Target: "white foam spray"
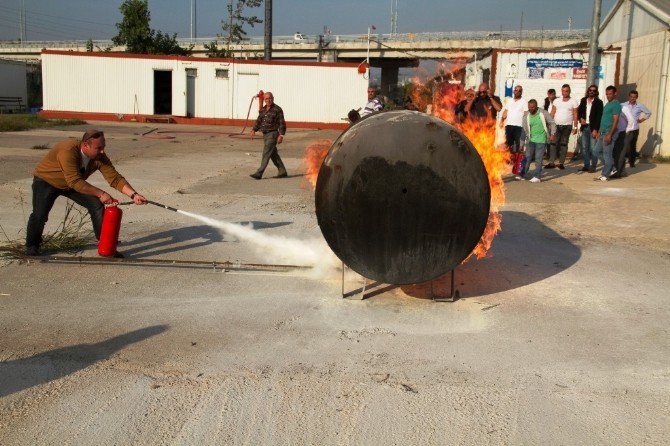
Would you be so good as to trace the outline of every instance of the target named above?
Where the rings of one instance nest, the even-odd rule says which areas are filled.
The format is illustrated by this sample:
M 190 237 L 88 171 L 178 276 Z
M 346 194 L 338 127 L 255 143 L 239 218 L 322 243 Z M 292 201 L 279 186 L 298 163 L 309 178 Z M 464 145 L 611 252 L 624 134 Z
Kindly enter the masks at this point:
M 253 225 L 242 225 L 218 220 L 177 209 L 177 212 L 200 221 L 218 229 L 224 233 L 237 239 L 251 244 L 253 248 L 263 259 L 269 263 L 294 265 L 311 267 L 310 277 L 319 278 L 335 278 L 336 271 L 341 270 L 341 262 L 335 255 L 323 239 L 301 240 L 288 238 L 283 236 L 275 236 L 262 233 L 253 229 Z

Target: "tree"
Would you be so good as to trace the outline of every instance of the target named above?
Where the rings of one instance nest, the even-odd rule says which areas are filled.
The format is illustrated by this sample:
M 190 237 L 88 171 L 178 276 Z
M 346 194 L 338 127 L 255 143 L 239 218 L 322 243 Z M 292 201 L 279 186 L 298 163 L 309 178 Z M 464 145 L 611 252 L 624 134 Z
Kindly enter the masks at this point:
M 172 35 L 151 29 L 149 25 L 150 21 L 150 13 L 148 7 L 148 0 L 124 0 L 120 7 L 123 18 L 122 22 L 115 24 L 119 31 L 117 35 L 112 40 L 115 45 L 126 45 L 126 52 L 145 54 L 155 54 L 166 55 L 170 54 L 183 55 L 190 55 L 193 45 L 187 49 L 180 46 L 177 41 L 177 33 Z
M 245 8 L 254 8 L 260 6 L 263 0 L 238 0 L 234 8 L 233 7 L 233 0 L 230 0 L 228 7 L 228 22 L 222 22 L 222 26 L 225 36 L 227 33 L 227 47 L 229 51 L 231 44 L 240 42 L 245 39 L 246 33 L 243 28 L 244 25 L 249 25 L 253 28 L 255 24 L 259 24 L 263 22 L 256 16 L 243 16 L 242 13 Z
M 124 0 L 119 9 L 123 16 L 122 22 L 115 25 L 119 31 L 117 35 L 112 40 L 115 45 L 126 45 L 126 52 L 148 54 L 152 41 L 152 31 L 149 26 L 150 18 L 150 13 L 148 7 L 148 0 Z
M 170 36 L 166 33 L 164 34 L 160 31 L 155 32 L 152 29 L 151 34 L 151 45 L 149 49 L 149 54 L 166 55 L 172 54 L 175 55 L 190 55 L 193 47 L 193 44 L 187 49 L 180 46 L 176 39 L 177 34 L 176 33 Z
M 230 49 L 222 48 L 218 48 L 217 40 L 213 40 L 208 44 L 204 44 L 204 48 L 206 49 L 206 55 L 211 58 L 229 58 L 233 57 L 233 53 Z

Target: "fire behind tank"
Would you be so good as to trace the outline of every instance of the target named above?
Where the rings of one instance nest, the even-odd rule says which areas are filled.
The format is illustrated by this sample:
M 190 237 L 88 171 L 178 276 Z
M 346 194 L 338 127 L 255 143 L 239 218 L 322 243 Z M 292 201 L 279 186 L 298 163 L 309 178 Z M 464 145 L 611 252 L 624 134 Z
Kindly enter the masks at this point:
M 472 251 L 480 239 L 487 223 L 491 193 L 486 171 L 479 154 L 463 134 L 451 125 L 436 117 L 412 111 L 391 111 L 370 116 L 350 127 L 333 143 L 319 171 L 315 193 L 317 220 L 325 239 L 335 254 L 347 265 L 362 276 L 385 283 L 400 285 L 425 282 L 443 275 L 461 263 Z

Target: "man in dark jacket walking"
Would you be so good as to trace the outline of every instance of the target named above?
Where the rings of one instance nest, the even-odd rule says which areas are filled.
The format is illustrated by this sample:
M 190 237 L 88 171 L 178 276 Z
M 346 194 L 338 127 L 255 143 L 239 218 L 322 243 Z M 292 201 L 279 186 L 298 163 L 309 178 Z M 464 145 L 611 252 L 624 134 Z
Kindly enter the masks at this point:
M 598 89 L 596 85 L 590 85 L 587 90 L 587 95 L 581 99 L 578 109 L 578 117 L 581 127 L 581 134 L 582 150 L 584 161 L 583 168 L 578 171 L 579 174 L 586 172 L 594 173 L 598 162 L 598 158 L 593 152 L 600 127 L 600 123 L 603 111 L 603 104 L 602 100 L 598 98 Z
M 251 133 L 252 138 L 259 129 L 263 133 L 264 147 L 261 164 L 257 171 L 249 176 L 260 181 L 270 159 L 278 169 L 278 173 L 277 178 L 283 178 L 287 177 L 287 171 L 278 153 L 277 145 L 282 143 L 286 128 L 283 111 L 278 105 L 274 104 L 274 98 L 272 92 L 264 92 L 264 98 L 265 106 L 261 110 Z

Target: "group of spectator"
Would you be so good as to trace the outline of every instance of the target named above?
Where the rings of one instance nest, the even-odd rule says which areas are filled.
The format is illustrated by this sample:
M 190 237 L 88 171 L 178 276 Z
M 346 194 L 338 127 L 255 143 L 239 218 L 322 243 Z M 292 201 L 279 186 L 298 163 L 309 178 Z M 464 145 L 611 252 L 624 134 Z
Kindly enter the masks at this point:
M 572 97 L 570 85 L 565 84 L 560 88 L 561 96 L 557 98 L 555 89 L 548 90 L 543 109 L 539 108 L 536 100 L 523 100 L 523 86 L 515 85 L 512 95 L 503 106 L 499 98 L 491 94 L 486 83 L 479 85 L 476 95 L 473 90 L 466 90 L 464 100 L 456 105 L 456 115 L 460 121 L 488 117 L 495 120 L 498 112 L 502 110 L 500 126 L 504 126 L 506 144 L 512 155 L 525 151 L 526 165 L 515 177 L 519 180 L 524 180 L 530 169 L 530 163 L 536 162 L 531 182 L 541 182 L 542 169 L 564 169 L 570 136 L 581 132 L 583 166 L 577 173 L 595 173 L 599 160 L 602 164 L 602 170 L 595 180 L 602 181 L 626 176 L 625 166 L 634 167 L 639 156 L 636 145 L 639 132 L 639 124 L 652 116 L 650 110 L 638 101 L 638 91 L 630 90 L 627 102 L 621 103 L 616 99 L 618 89 L 611 85 L 606 88 L 606 104 L 598 97 L 599 93 L 596 85 L 589 86 L 585 96 L 579 101 Z M 548 148 L 549 155 L 547 164 L 541 165 Z

